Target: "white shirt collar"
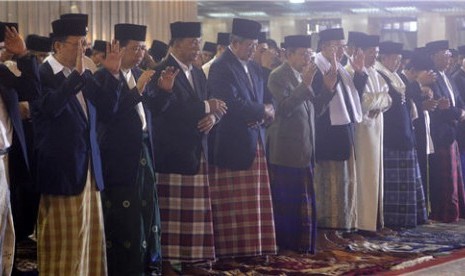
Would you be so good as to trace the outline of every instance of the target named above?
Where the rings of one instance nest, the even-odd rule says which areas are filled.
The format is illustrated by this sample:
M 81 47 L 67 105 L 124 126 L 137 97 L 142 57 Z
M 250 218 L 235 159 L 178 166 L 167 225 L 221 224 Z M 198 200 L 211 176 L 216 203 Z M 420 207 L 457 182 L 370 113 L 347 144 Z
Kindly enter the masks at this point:
M 51 67 L 53 71 L 54 75 L 55 75 L 62 71 L 66 71 L 65 68 L 70 71 L 72 70 L 68 68 L 63 65 L 52 55 L 47 59 L 47 61 Z
M 170 53 L 170 54 L 180 66 L 181 68 L 184 72 L 189 71 L 193 68 L 192 64 L 188 66 L 180 61 L 173 53 Z
M 297 80 L 301 81 L 301 73 L 296 70 L 289 64 L 289 66 L 292 70 Z

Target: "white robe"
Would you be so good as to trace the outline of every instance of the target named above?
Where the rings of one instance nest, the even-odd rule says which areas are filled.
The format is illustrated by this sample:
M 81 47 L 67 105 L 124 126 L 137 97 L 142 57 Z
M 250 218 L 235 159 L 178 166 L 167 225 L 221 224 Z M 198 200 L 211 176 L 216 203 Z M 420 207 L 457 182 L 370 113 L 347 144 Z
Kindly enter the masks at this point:
M 356 162 L 357 188 L 357 198 L 358 230 L 376 231 L 378 219 L 381 227 L 384 225 L 383 216 L 383 113 L 391 106 L 392 100 L 388 93 L 389 88 L 385 81 L 372 66 L 364 71 L 368 74 L 368 78 L 361 101 L 363 116 L 362 122 L 355 124 L 355 133 L 354 137 Z M 376 118 L 371 118 L 368 113 L 374 110 L 380 110 L 381 112 Z M 347 68 L 353 77 L 354 71 L 348 64 Z

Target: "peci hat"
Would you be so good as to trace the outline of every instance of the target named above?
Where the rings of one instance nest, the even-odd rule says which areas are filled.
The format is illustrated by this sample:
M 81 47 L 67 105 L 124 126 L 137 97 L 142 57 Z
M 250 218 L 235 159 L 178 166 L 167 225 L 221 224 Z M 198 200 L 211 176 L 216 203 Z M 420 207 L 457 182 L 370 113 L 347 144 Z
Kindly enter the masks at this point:
M 52 40 L 48 37 L 39 36 L 34 34 L 32 34 L 27 36 L 25 41 L 26 47 L 29 51 L 30 50 L 38 52 L 51 52 L 52 50 Z
M 114 28 L 115 35 L 115 39 L 119 41 L 131 40 L 140 41 L 145 41 L 146 37 L 146 33 L 147 27 L 144 25 L 140 25 L 124 23 L 120 23 L 115 25 Z
M 53 37 L 74 36 L 86 36 L 87 34 L 87 23 L 85 20 L 76 18 L 72 18 L 68 19 L 59 19 L 52 22 Z
M 403 45 L 404 44 L 391 41 L 385 41 L 380 43 L 379 44 L 379 54 L 384 54 L 388 55 L 393 54 L 397 54 L 402 55 Z
M 73 13 L 67 13 L 69 14 L 64 14 L 60 15 L 60 19 L 80 19 L 85 21 L 86 23 L 86 27 L 88 24 L 88 16 L 87 14 Z
M 196 38 L 201 37 L 201 23 L 199 22 L 184 22 L 178 21 L 170 24 L 171 38 L 183 38 L 192 37 Z
M 150 55 L 154 58 L 155 61 L 159 61 L 164 58 L 167 54 L 168 50 L 168 45 L 165 43 L 161 41 L 157 40 L 153 40 L 150 48 L 148 51 Z
M 92 50 L 106 53 L 107 41 L 99 40 L 95 40 L 93 45 Z
M 284 37 L 284 43 L 286 48 L 311 48 L 311 36 L 309 35 L 292 35 Z
M 203 46 L 202 51 L 210 52 L 214 54 L 216 53 L 216 46 L 218 46 L 214 43 L 210 42 L 206 41 L 208 42 L 205 42 Z
M 243 38 L 255 40 L 259 38 L 261 28 L 261 24 L 258 22 L 251 20 L 239 18 L 234 18 L 232 24 L 232 34 Z
M 344 40 L 344 30 L 341 28 L 335 28 L 333 29 L 327 29 L 319 32 L 319 43 L 328 41 L 337 40 Z
M 449 44 L 448 40 L 436 40 L 438 41 L 433 41 L 426 44 L 425 46 L 429 53 L 429 54 L 433 54 L 440 51 L 447 50 L 449 49 Z
M 258 44 L 266 43 L 267 41 L 266 36 L 266 32 L 260 32 L 258 38 Z
M 217 45 L 228 46 L 230 43 L 230 33 L 219 32 L 217 35 Z
M 358 47 L 358 46 L 362 40 L 366 37 L 366 34 L 362 32 L 350 31 L 348 33 L 347 45 L 350 46 L 354 46 Z
M 5 37 L 5 26 L 7 26 L 11 28 L 14 27 L 19 33 L 18 24 L 19 23 L 13 22 L 0 22 L 0 42 L 3 42 Z

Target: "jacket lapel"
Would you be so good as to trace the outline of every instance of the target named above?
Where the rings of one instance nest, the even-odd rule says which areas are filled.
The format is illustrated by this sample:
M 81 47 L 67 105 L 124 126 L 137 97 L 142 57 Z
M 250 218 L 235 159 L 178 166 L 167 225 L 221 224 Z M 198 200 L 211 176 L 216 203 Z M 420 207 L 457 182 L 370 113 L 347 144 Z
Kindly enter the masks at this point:
M 170 54 L 167 60 L 167 66 L 172 66 L 180 70 L 180 71 L 176 77 L 175 84 L 173 85 L 181 87 L 178 89 L 182 91 L 186 91 L 192 96 L 196 96 L 196 94 L 193 88 L 190 84 L 189 81 L 184 73 L 182 68 L 181 67 L 171 55 Z M 195 81 L 194 84 L 195 86 Z

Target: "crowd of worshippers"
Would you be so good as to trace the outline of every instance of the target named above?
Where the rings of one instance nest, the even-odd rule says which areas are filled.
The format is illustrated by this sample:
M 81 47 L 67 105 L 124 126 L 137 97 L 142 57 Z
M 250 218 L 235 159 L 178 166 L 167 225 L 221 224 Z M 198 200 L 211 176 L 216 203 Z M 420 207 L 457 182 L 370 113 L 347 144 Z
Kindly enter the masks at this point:
M 88 18 L 86 14 L 65 14 L 51 23 L 52 33 L 47 37 L 30 34 L 23 40 L 16 23 L 0 23 L 0 39 L 3 43 L 0 68 L 0 267 L 4 276 L 12 273 L 16 241 L 37 240 L 38 272 L 43 275 L 209 275 L 209 266 L 219 263 L 233 266 L 243 258 L 276 254 L 306 254 L 347 247 L 350 243 L 363 241 L 367 235 L 393 235 L 398 230 L 436 221 L 450 223 L 465 217 L 463 168 L 465 153 L 465 45 L 453 51 L 446 40 L 433 41 L 411 51 L 404 50 L 402 44 L 359 32 L 349 32 L 346 42 L 343 28 L 330 28 L 311 35 L 288 35 L 280 46 L 264 35 L 258 22 L 234 17 L 231 33 L 218 33 L 216 43 L 202 42 L 201 22 L 175 22 L 170 24 L 171 38 L 167 44 L 155 40 L 149 50 L 146 43 L 147 26 L 123 23 L 114 25 L 114 39 L 110 41 L 95 40 L 91 48 L 86 41 Z

